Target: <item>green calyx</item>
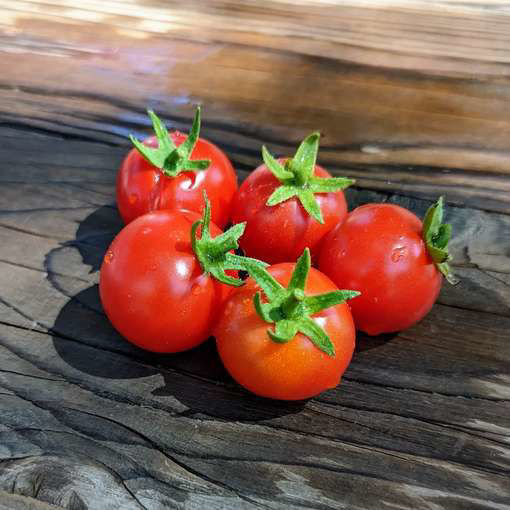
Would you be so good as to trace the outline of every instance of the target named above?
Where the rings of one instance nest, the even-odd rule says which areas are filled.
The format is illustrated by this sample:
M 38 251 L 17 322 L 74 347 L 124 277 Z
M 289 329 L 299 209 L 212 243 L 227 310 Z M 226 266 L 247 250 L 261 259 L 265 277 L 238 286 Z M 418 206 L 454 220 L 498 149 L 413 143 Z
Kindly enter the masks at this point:
M 294 156 L 283 164 L 276 160 L 263 145 L 262 154 L 265 165 L 282 184 L 271 195 L 267 201 L 267 205 L 273 206 L 296 196 L 305 210 L 320 223 L 324 223 L 320 206 L 314 193 L 321 193 L 336 192 L 344 189 L 353 184 L 355 180 L 341 177 L 323 178 L 314 176 L 314 172 L 319 144 L 320 133 L 315 132 L 305 138 L 298 148 Z
M 321 350 L 330 356 L 335 356 L 334 346 L 326 332 L 322 328 L 311 316 L 325 309 L 360 295 L 358 291 L 344 290 L 339 290 L 313 296 L 307 296 L 304 291 L 306 282 L 311 265 L 310 251 L 307 247 L 296 264 L 289 284 L 286 288 L 276 281 L 270 273 L 259 265 L 251 265 L 245 266 L 250 275 L 258 284 L 267 298 L 267 302 L 263 302 L 259 291 L 254 297 L 254 306 L 259 316 L 268 323 L 274 323 L 274 327 L 267 330 L 269 336 L 274 342 L 285 343 L 291 340 L 299 332 L 305 335 Z
M 207 169 L 210 164 L 210 160 L 191 160 L 190 158 L 199 136 L 201 119 L 201 114 L 200 107 L 197 108 L 190 133 L 184 142 L 177 148 L 163 123 L 159 118 L 152 110 L 148 110 L 148 114 L 153 124 L 154 131 L 158 140 L 158 148 L 152 148 L 145 145 L 130 134 L 130 139 L 136 148 L 148 162 L 160 169 L 166 176 L 173 177 L 177 176 L 181 171 L 191 171 L 195 172 Z
M 247 270 L 254 267 L 262 269 L 268 265 L 261 261 L 247 257 L 239 256 L 229 252 L 238 248 L 238 241 L 245 229 L 246 222 L 235 225 L 217 237 L 211 239 L 210 232 L 211 210 L 210 203 L 204 190 L 204 199 L 205 205 L 202 219 L 197 221 L 192 225 L 191 232 L 191 240 L 192 248 L 203 269 L 206 274 L 210 274 L 219 281 L 225 284 L 235 286 L 240 286 L 244 283 L 241 279 L 230 276 L 225 273 L 226 270 Z M 201 237 L 197 238 L 197 231 L 201 226 Z
M 423 221 L 423 236 L 428 252 L 439 270 L 445 277 L 448 282 L 455 285 L 460 281 L 452 273 L 448 263 L 451 259 L 448 249 L 448 244 L 452 235 L 452 228 L 451 224 L 443 224 L 444 206 L 443 197 L 440 197 L 436 203 L 429 207 Z

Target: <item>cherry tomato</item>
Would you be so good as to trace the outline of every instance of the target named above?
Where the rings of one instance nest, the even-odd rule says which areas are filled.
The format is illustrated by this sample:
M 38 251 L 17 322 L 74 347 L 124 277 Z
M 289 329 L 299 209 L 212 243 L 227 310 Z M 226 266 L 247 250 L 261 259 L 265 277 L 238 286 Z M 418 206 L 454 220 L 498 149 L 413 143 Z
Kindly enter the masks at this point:
M 222 284 L 204 271 L 192 247 L 191 240 L 192 225 L 201 218 L 197 213 L 188 211 L 160 210 L 141 216 L 127 225 L 116 237 L 105 255 L 100 274 L 100 297 L 106 314 L 114 326 L 127 340 L 144 349 L 156 352 L 172 353 L 192 348 L 207 339 L 226 297 L 234 287 Z M 221 230 L 212 223 L 209 228 L 213 238 L 221 234 Z
M 170 172 L 151 163 L 135 147 L 130 151 L 122 163 L 117 178 L 117 204 L 122 219 L 127 223 L 148 212 L 161 209 L 186 209 L 201 213 L 203 209 L 203 191 L 205 190 L 212 204 L 212 221 L 222 228 L 226 225 L 230 217 L 231 203 L 237 188 L 237 179 L 233 166 L 223 151 L 211 142 L 198 137 L 197 129 L 197 138 L 188 159 L 182 155 L 180 163 L 177 156 L 172 162 L 170 157 L 167 162 Z M 158 137 L 152 136 L 145 140 L 143 146 L 155 149 L 162 147 L 162 136 L 169 137 L 177 149 L 187 140 L 188 136 L 177 131 L 168 134 L 157 117 L 150 111 Z M 209 166 L 204 170 L 187 171 L 186 161 L 210 161 Z M 167 151 L 170 156 L 172 147 Z M 161 127 L 164 131 L 158 131 Z
M 343 221 L 347 213 L 347 206 L 342 190 L 355 181 L 349 179 L 334 178 L 323 168 L 315 164 L 319 135 L 315 133 L 305 139 L 292 159 L 284 158 L 275 160 L 264 148 L 263 155 L 265 163 L 253 171 L 242 184 L 234 199 L 232 210 L 232 218 L 234 223 L 246 221 L 247 225 L 241 244 L 243 251 L 248 255 L 272 264 L 282 262 L 291 262 L 296 260 L 305 247 L 309 247 L 314 259 L 319 252 L 320 245 L 324 237 L 334 226 Z
M 421 220 L 407 209 L 392 204 L 366 204 L 352 211 L 344 223 L 329 233 L 323 245 L 319 261 L 319 269 L 329 276 L 338 286 L 360 290 L 362 295 L 349 302 L 357 328 L 371 335 L 403 330 L 418 322 L 429 312 L 437 297 L 442 283 L 441 272 L 430 254 L 423 236 L 423 226 Z M 442 258 L 444 262 L 448 259 L 447 252 Z M 450 229 L 444 247 L 449 239 Z M 440 264 L 440 268 L 444 269 L 445 264 Z M 438 224 L 441 229 L 445 227 Z
M 215 335 L 220 356 L 226 369 L 237 382 L 250 391 L 260 396 L 286 400 L 298 400 L 311 397 L 338 384 L 352 357 L 355 341 L 355 329 L 349 306 L 344 302 L 325 309 L 312 315 L 312 321 L 326 333 L 334 347 L 335 355 L 331 356 L 319 348 L 305 334 L 298 332 L 287 341 L 275 341 L 268 335 L 268 328 L 272 327 L 257 314 L 253 300 L 260 288 L 253 279 L 249 278 L 244 286 L 235 290 L 228 299 L 221 317 L 215 328 Z M 307 297 L 338 290 L 331 280 L 323 274 L 312 268 L 309 274 L 304 291 Z M 296 264 L 282 263 L 269 267 L 268 272 L 281 284 L 288 285 Z
M 272 264 L 284 261 L 295 261 L 305 247 L 309 247 L 314 257 L 319 250 L 322 239 L 336 224 L 343 221 L 348 211 L 343 192 L 323 193 L 315 195 L 324 216 L 324 224 L 320 223 L 307 212 L 296 197 L 271 207 L 266 204 L 269 197 L 281 183 L 267 168 L 266 165 L 261 165 L 249 175 L 241 185 L 233 203 L 232 218 L 234 223 L 247 221 L 247 226 L 243 237 L 240 242 L 243 251 L 250 256 Z M 326 170 L 316 165 L 314 174 L 318 177 L 332 177 Z

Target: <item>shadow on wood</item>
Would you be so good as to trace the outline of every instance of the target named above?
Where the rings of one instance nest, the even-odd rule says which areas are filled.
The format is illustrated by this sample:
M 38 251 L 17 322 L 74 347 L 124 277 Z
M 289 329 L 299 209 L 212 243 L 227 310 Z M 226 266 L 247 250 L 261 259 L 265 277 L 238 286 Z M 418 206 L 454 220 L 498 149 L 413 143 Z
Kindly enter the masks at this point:
M 385 345 L 393 339 L 398 336 L 398 333 L 392 333 L 382 334 L 374 336 L 370 336 L 362 332 L 357 331 L 356 338 L 356 344 L 355 351 L 356 353 L 370 350 Z
M 57 279 L 49 270 L 48 278 L 54 287 L 69 297 L 69 301 L 62 307 L 52 326 L 54 346 L 59 356 L 69 365 L 80 373 L 97 378 L 121 380 L 135 379 L 139 380 L 158 375 L 163 378 L 164 385 L 158 384 L 148 390 L 148 398 L 162 403 L 166 400 L 178 401 L 184 415 L 202 414 L 226 420 L 240 420 L 255 421 L 268 419 L 298 412 L 303 409 L 305 402 L 283 403 L 255 397 L 236 385 L 224 369 L 217 353 L 213 338 L 191 351 L 170 355 L 158 355 L 141 350 L 125 341 L 113 328 L 102 310 L 97 283 L 74 294 L 70 288 L 63 288 L 62 279 Z M 116 210 L 109 206 L 103 206 L 92 213 L 80 223 L 76 233 L 76 238 L 51 251 L 46 257 L 46 267 L 54 267 L 57 261 L 65 268 L 67 253 L 64 248 L 71 246 L 78 249 L 83 263 L 91 267 L 90 274 L 99 271 L 103 256 L 122 224 Z

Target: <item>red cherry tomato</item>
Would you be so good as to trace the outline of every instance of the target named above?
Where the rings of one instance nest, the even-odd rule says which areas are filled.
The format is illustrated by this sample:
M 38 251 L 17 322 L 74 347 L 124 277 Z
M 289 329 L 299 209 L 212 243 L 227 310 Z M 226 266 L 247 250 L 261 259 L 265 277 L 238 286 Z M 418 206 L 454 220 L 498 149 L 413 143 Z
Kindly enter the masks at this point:
M 264 163 L 253 171 L 241 185 L 232 205 L 232 218 L 234 223 L 247 222 L 245 232 L 240 241 L 241 248 L 249 256 L 262 260 L 271 264 L 295 261 L 306 246 L 310 248 L 313 259 L 317 256 L 323 238 L 332 228 L 345 219 L 347 212 L 347 206 L 343 192 L 317 193 L 315 197 L 321 209 L 324 223 L 320 223 L 305 210 L 297 197 L 293 197 L 274 206 L 267 206 L 268 199 L 281 184 Z M 318 165 L 315 165 L 314 176 L 322 178 L 331 178 L 331 174 Z M 285 163 L 286 159 L 279 159 L 278 162 Z
M 203 191 L 205 190 L 212 204 L 212 221 L 223 229 L 229 220 L 232 200 L 237 189 L 237 177 L 231 163 L 225 154 L 216 145 L 202 138 L 198 138 L 191 153 L 190 160 L 209 160 L 210 164 L 207 169 L 195 172 L 184 170 L 174 177 L 167 176 L 163 171 L 147 161 L 135 147 L 131 150 L 122 163 L 117 178 L 117 204 L 122 219 L 127 223 L 148 212 L 161 209 L 186 209 L 201 213 L 203 209 Z M 177 148 L 187 139 L 188 136 L 176 131 L 168 135 Z M 153 136 L 144 141 L 145 146 L 158 149 L 159 143 L 157 137 Z
M 345 302 L 319 312 L 312 317 L 326 332 L 334 346 L 336 353 L 333 358 L 321 350 L 306 336 L 299 332 L 287 343 L 277 343 L 268 336 L 268 328 L 273 326 L 260 318 L 255 309 L 253 302 L 254 296 L 260 289 L 250 277 L 244 286 L 236 289 L 228 299 L 221 317 L 215 328 L 215 334 L 219 353 L 226 369 L 237 382 L 250 391 L 260 396 L 285 400 L 298 400 L 311 397 L 338 384 L 352 357 L 355 340 L 355 330 L 349 307 Z M 330 279 L 318 271 L 311 268 L 305 288 L 305 295 L 310 296 L 338 290 Z M 283 263 L 268 268 L 269 273 L 284 286 L 288 286 L 295 264 Z
M 399 206 L 388 204 L 368 204 L 357 208 L 349 214 L 345 222 L 329 233 L 323 244 L 319 262 L 319 269 L 330 277 L 338 286 L 361 291 L 361 296 L 354 298 L 350 303 L 356 327 L 370 335 L 403 330 L 418 322 L 429 312 L 439 293 L 442 281 L 442 276 L 428 252 L 426 244 L 422 236 L 422 222 L 413 213 Z
M 191 225 L 202 218 L 196 213 L 187 211 L 161 210 L 141 216 L 127 225 L 116 237 L 105 255 L 101 270 L 99 287 L 102 304 L 106 314 L 114 326 L 127 340 L 140 347 L 149 351 L 171 353 L 185 350 L 196 346 L 208 338 L 214 322 L 218 317 L 223 302 L 233 287 L 222 284 L 204 272 L 191 246 Z M 210 229 L 213 238 L 222 231 L 212 223 Z

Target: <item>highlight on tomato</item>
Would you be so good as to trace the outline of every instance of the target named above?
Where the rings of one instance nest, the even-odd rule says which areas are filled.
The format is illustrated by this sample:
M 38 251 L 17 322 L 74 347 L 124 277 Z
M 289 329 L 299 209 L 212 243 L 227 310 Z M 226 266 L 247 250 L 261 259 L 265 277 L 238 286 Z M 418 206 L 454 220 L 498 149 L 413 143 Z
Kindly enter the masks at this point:
M 296 264 L 284 263 L 271 266 L 267 270 L 260 266 L 246 265 L 250 277 L 244 286 L 234 290 L 227 301 L 220 319 L 214 329 L 218 351 L 225 368 L 238 383 L 250 391 L 260 396 L 286 400 L 299 400 L 312 397 L 325 390 L 337 386 L 352 357 L 355 341 L 355 328 L 349 307 L 345 301 L 359 295 L 357 291 L 339 290 L 329 278 L 311 266 L 310 249 L 306 249 Z
M 162 122 L 153 111 L 148 111 L 156 136 L 149 137 L 142 143 L 132 136 L 130 138 L 135 147 L 128 154 L 122 163 L 117 176 L 116 192 L 118 209 L 122 218 L 126 224 L 144 214 L 156 210 L 177 208 L 202 213 L 203 207 L 202 195 L 205 190 L 212 204 L 212 221 L 223 229 L 230 217 L 232 200 L 237 189 L 237 176 L 231 163 L 223 151 L 207 140 L 199 137 L 201 118 L 200 106 L 198 107 L 189 136 L 177 131 L 169 133 Z
M 323 238 L 330 230 L 345 219 L 347 212 L 347 206 L 342 190 L 354 183 L 354 180 L 341 177 L 333 177 L 323 168 L 316 163 L 320 134 L 314 132 L 303 141 L 292 158 L 275 159 L 263 146 L 262 153 L 264 163 L 252 172 L 241 185 L 234 199 L 232 211 L 232 218 L 235 223 L 247 221 L 247 226 L 240 245 L 247 255 L 272 263 L 295 261 L 303 251 L 305 247 L 309 247 L 314 259 L 318 253 Z
M 253 266 L 262 265 L 259 261 L 250 260 L 232 253 L 238 246 L 238 239 L 242 235 L 245 225 L 237 224 L 224 233 L 211 222 L 210 202 L 206 199 L 203 217 L 192 211 L 160 210 L 141 216 L 123 228 L 113 241 L 106 254 L 101 268 L 99 288 L 101 301 L 105 312 L 112 324 L 125 339 L 142 348 L 155 352 L 173 353 L 193 348 L 208 338 L 221 310 L 224 301 L 234 287 L 242 284 L 235 270 L 244 268 L 246 260 Z
M 448 262 L 451 258 L 448 249 L 448 244 L 452 234 L 451 224 L 443 224 L 443 197 L 429 208 L 423 222 L 409 210 L 393 204 L 369 204 L 358 207 L 349 214 L 346 221 L 328 234 L 321 251 L 318 267 L 338 285 L 361 291 L 361 295 L 350 303 L 356 327 L 370 335 L 400 331 L 411 326 L 423 318 L 430 310 L 436 300 L 440 290 L 443 276 L 452 284 L 457 282 L 450 269 Z

